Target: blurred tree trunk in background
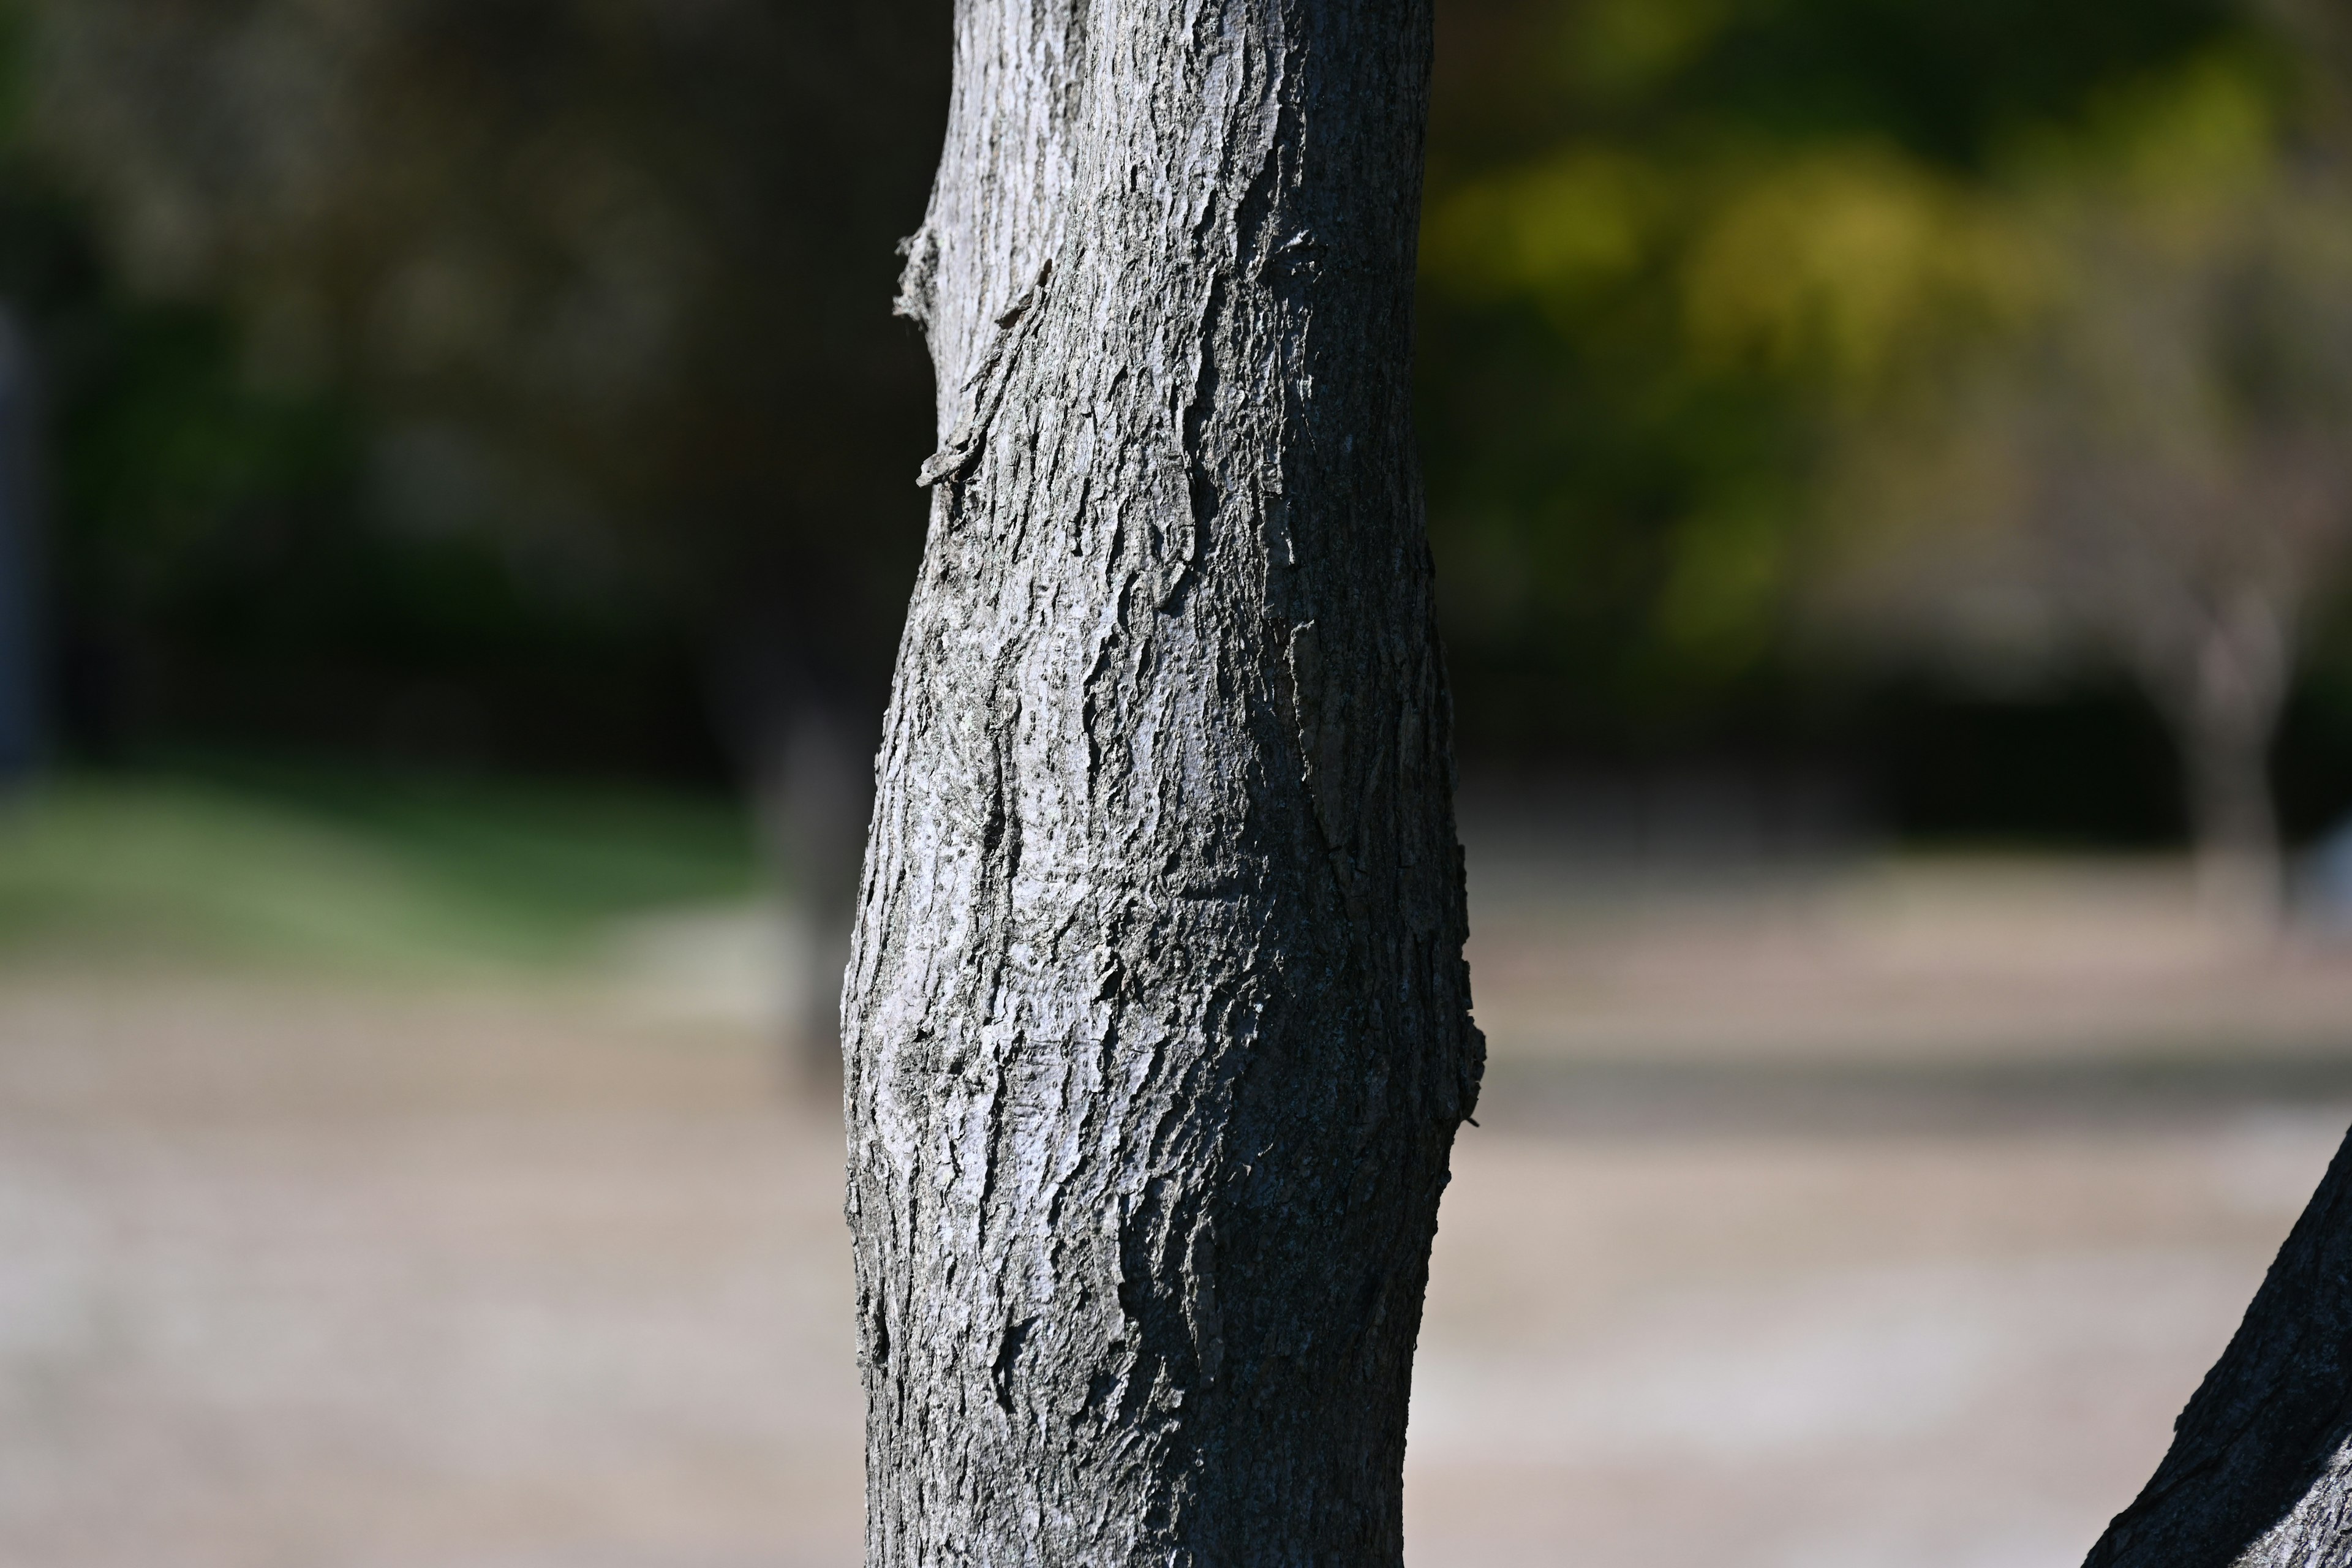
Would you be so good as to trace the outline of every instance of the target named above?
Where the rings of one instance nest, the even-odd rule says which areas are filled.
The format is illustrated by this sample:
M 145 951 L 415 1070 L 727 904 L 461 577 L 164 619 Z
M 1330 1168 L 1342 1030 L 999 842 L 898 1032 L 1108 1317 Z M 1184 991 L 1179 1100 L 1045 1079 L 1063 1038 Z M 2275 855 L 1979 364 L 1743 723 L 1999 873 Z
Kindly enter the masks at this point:
M 802 692 L 764 716 L 761 734 L 765 742 L 752 781 L 761 837 L 790 887 L 793 905 L 784 926 L 793 1012 L 785 1021 L 799 1049 L 798 1068 L 811 1085 L 838 1086 L 841 1070 L 839 1017 L 870 810 L 878 706 L 860 700 L 861 692 Z
M 0 785 L 22 784 L 39 763 L 44 749 L 44 685 L 42 617 L 46 494 L 42 458 L 44 440 L 40 375 L 31 343 L 16 311 L 0 305 Z
M 2154 674 L 2150 682 L 2176 732 L 2185 764 L 2200 893 L 2210 911 L 2224 919 L 2268 923 L 2279 919 L 2284 909 L 2284 851 L 2273 802 L 2269 758 L 2294 670 L 2294 651 L 2288 628 L 2294 609 L 2249 594 L 2239 602 L 2217 607 L 2180 671 Z
M 2352 1559 L 2352 1140 L 2347 1140 L 2278 1257 L 2234 1338 L 2179 1415 L 2172 1447 L 2138 1499 L 2113 1522 L 2087 1558 L 2086 1568 L 2344 1568 Z
M 969 0 L 960 10 L 949 140 L 925 226 L 910 242 L 902 307 L 927 328 L 940 390 L 929 542 L 900 653 L 847 1001 L 850 1196 L 868 1416 L 868 1563 L 1397 1564 L 1410 1368 L 1449 1146 L 1475 1099 L 1484 1047 L 1469 1019 L 1461 861 L 1452 823 L 1449 724 L 1410 425 L 1411 309 L 1429 45 L 1426 0 L 1299 6 L 1258 0 Z
M 2284 158 L 2248 138 L 2159 200 L 2121 182 L 2075 190 L 2031 210 L 2042 237 L 2040 300 L 2014 325 L 1849 420 L 1843 434 L 1853 571 L 1837 594 L 1889 647 L 1935 641 L 1989 669 L 2056 669 L 2070 661 L 2108 661 L 2135 679 L 2175 741 L 2202 900 L 2216 917 L 2260 931 L 2284 915 L 2282 847 L 2269 761 L 2301 659 L 2352 554 L 2352 189 L 2322 161 Z

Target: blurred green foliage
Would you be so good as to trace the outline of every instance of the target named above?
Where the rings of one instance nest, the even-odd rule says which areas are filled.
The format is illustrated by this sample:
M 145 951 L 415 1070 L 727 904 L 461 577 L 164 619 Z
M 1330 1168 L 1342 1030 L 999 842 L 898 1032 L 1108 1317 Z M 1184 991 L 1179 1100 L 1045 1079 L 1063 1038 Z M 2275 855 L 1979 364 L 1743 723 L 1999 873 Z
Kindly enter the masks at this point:
M 816 687 L 878 699 L 919 531 L 921 499 L 904 476 L 928 447 L 923 362 L 910 329 L 889 317 L 895 238 L 917 222 L 944 98 L 945 0 L 887 0 L 851 8 L 648 0 L 421 0 L 318 6 L 299 0 L 0 0 L 0 289 L 31 321 L 53 373 L 60 500 L 53 577 L 63 607 L 68 736 L 82 752 L 205 738 L 469 764 L 710 778 L 756 761 L 779 714 Z M 931 47 L 905 48 L 900 24 L 919 17 Z
M 625 770 L 709 774 L 714 767 L 685 637 L 666 606 L 587 587 L 495 535 L 387 529 L 368 504 L 372 413 L 336 385 L 257 374 L 246 322 L 227 299 L 135 288 L 86 197 L 26 119 L 31 36 L 24 12 L 10 7 L 0 28 L 0 295 L 36 346 L 47 426 L 49 528 L 39 566 L 49 592 L 53 722 L 68 755 L 105 759 L 182 739 L 301 742 L 347 753 L 478 761 L 492 729 L 516 736 L 522 757 Z
M 2263 37 L 2241 12 L 2210 0 L 2019 0 L 1957 7 L 1901 0 L 1458 0 L 1444 10 L 1424 244 L 1423 421 L 1444 611 L 1469 735 L 1512 749 L 1620 753 L 1820 736 L 1827 680 L 1807 663 L 1802 600 L 1817 557 L 1821 473 L 1837 423 L 1947 351 L 2031 311 L 2049 282 L 2039 234 L 2005 202 L 2020 167 L 2069 157 L 2105 164 L 2124 106 L 2147 104 L 2194 142 L 2198 118 L 2242 108 L 2241 86 L 2273 91 Z M 2159 178 L 2196 174 L 2161 149 Z
M 887 237 L 913 226 L 935 134 L 947 34 L 942 0 L 837 10 L 744 0 L 437 0 L 320 7 L 288 0 L 0 0 L 0 292 L 31 322 L 51 372 L 58 508 L 50 561 L 74 749 L 131 755 L 172 740 L 304 744 L 357 756 L 714 777 L 711 667 L 733 658 L 743 685 L 790 683 L 839 646 L 849 687 L 885 661 L 919 522 L 906 468 L 926 449 L 919 353 L 887 308 Z M 1442 0 L 1423 253 L 1421 428 L 1463 746 L 1473 754 L 1608 761 L 1822 754 L 1874 782 L 1895 826 L 2169 831 L 2147 771 L 2161 747 L 2146 704 L 2104 673 L 2053 695 L 1957 685 L 1821 633 L 1821 585 L 1855 523 L 1833 491 L 1858 437 L 2101 275 L 2087 233 L 2204 226 L 2331 132 L 2347 31 L 2313 0 Z M 2286 809 L 2303 826 L 2339 813 L 2352 784 L 2334 667 L 2324 637 L 2287 720 Z
M 840 708 L 876 722 L 924 513 L 907 475 L 928 449 L 929 374 L 914 330 L 890 316 L 898 238 L 918 224 L 945 108 L 948 0 L 876 0 L 856 6 L 669 0 L 12 0 L 31 23 L 30 142 L 84 202 L 109 259 L 142 294 L 223 308 L 237 321 L 247 376 L 340 405 L 359 433 L 329 549 L 240 522 L 228 532 L 277 553 L 195 641 L 224 666 L 174 708 L 203 731 L 290 735 L 412 755 L 438 751 L 489 765 L 589 764 L 675 773 L 758 770 L 806 710 Z M 281 673 L 296 642 L 332 635 L 336 653 L 307 685 Z M 221 620 L 273 626 L 266 653 L 222 642 Z

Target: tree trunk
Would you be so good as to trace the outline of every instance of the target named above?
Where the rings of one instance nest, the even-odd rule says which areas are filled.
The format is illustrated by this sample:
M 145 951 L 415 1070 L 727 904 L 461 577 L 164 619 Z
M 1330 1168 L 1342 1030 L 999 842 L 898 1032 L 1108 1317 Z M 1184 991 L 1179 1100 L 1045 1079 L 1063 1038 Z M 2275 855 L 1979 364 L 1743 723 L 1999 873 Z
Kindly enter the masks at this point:
M 2272 797 L 2268 757 L 2292 671 L 2293 653 L 2284 614 L 2266 595 L 2248 590 L 2231 595 L 2187 642 L 2189 656 L 2161 668 L 2153 683 L 2157 698 L 2172 717 L 2184 767 L 2200 897 L 2209 913 L 2229 922 L 2261 929 L 2276 925 L 2284 907 L 2283 854 Z
M 759 851 L 782 910 L 778 937 L 787 1006 L 778 1018 L 781 1076 L 795 1091 L 836 1096 L 843 1082 L 840 1007 L 861 879 L 862 854 L 873 801 L 873 752 L 883 709 L 880 671 L 861 669 L 868 651 L 830 621 L 824 598 L 846 599 L 855 589 L 835 563 L 803 559 L 793 593 L 780 591 L 775 577 L 753 577 L 746 605 L 708 649 L 713 717 L 748 787 L 755 813 Z
M 41 458 L 43 439 L 40 377 L 33 349 L 15 309 L 0 306 L 0 791 L 25 784 L 38 765 L 44 748 L 42 627 L 40 615 L 45 488 Z
M 851 702 L 803 701 L 776 721 L 779 732 L 756 780 L 761 833 L 786 900 L 785 954 L 793 979 L 791 1016 L 784 1019 L 787 1077 L 813 1091 L 838 1089 L 842 1078 L 839 1012 L 858 893 L 861 847 L 871 808 L 872 709 L 858 714 Z
M 1484 1047 L 1469 1018 L 1461 860 L 1452 822 L 1449 727 L 1409 421 L 1410 312 L 1429 48 L 1427 0 L 964 0 L 947 150 L 900 303 L 927 328 L 941 394 L 929 541 L 899 656 L 844 1017 L 860 1353 L 867 1395 L 868 1564 L 1384 1564 L 1401 1562 L 1401 1474 L 1412 1349 L 1452 1138 L 1475 1100 Z
M 2251 724 L 2233 715 L 2221 721 L 2200 724 L 2186 738 L 2198 893 L 2208 912 L 2231 924 L 2264 927 L 2275 924 L 2281 916 L 2284 896 L 2283 856 L 2271 795 L 2267 755 L 2272 736 L 2269 723 Z
M 2352 1141 L 2347 1139 L 2277 1258 L 2234 1338 L 2178 1419 L 2172 1447 L 2139 1499 L 2116 1519 L 2087 1558 L 2086 1568 L 2344 1568 L 2352 1563 Z

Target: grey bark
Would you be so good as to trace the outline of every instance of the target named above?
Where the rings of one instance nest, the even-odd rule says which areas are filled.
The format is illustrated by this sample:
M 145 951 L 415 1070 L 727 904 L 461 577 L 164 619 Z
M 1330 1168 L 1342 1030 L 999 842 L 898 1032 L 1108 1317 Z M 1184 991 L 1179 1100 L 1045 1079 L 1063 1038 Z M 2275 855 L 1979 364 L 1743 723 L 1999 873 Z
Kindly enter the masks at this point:
M 1401 1561 L 1401 1473 L 1412 1348 L 1453 1133 L 1473 1108 L 1485 1047 L 1469 1017 L 1461 859 L 1452 820 L 1449 724 L 1409 420 L 1411 302 L 1430 40 L 1425 0 L 963 0 L 948 144 L 900 302 L 926 328 L 940 387 L 929 540 L 899 655 L 844 1016 L 860 1357 L 867 1394 L 868 1564 L 1392 1564 Z
M 2113 1521 L 2086 1561 L 2086 1568 L 2344 1568 L 2352 1563 L 2352 1139 L 2347 1139 L 2285 1243 L 2231 1342 L 2179 1416 L 2172 1447 L 2139 1498 Z

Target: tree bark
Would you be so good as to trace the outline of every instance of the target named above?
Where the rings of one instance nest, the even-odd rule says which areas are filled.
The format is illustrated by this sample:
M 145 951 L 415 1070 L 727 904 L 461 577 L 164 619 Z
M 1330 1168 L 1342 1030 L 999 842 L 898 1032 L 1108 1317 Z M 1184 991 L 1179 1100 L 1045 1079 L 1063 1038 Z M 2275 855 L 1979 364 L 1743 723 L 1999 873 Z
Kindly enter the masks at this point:
M 867 1394 L 868 1564 L 1376 1564 L 1401 1562 L 1401 1474 L 1412 1349 L 1452 1137 L 1474 1104 L 1485 1047 L 1469 1019 L 1462 867 L 1452 819 L 1449 722 L 1410 427 L 1410 314 L 1429 51 L 1427 0 L 964 0 L 947 148 L 900 305 L 925 325 L 938 375 L 942 446 L 920 477 L 935 486 L 926 555 L 900 650 L 844 1015 L 860 1356 Z
M 2111 1525 L 2087 1558 L 2086 1568 L 2344 1568 L 2352 1563 L 2352 1140 L 2347 1140 L 2288 1238 L 2234 1338 L 2179 1417 L 2173 1446 L 2145 1490 Z

